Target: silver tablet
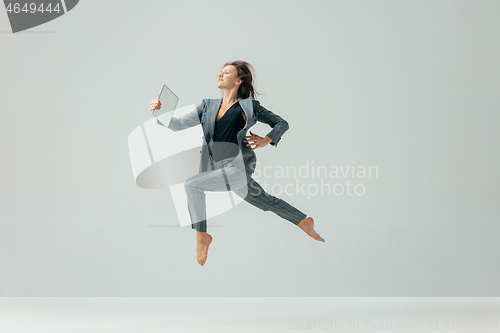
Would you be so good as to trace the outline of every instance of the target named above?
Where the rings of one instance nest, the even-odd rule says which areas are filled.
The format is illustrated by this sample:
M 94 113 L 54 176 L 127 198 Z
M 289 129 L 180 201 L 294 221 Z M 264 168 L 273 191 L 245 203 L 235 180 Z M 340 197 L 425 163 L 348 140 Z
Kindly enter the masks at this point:
M 158 116 L 165 113 L 170 111 L 175 110 L 177 104 L 179 99 L 165 84 L 163 84 L 158 95 L 158 99 L 160 100 L 161 104 L 161 109 L 157 110 L 153 110 L 153 115 Z

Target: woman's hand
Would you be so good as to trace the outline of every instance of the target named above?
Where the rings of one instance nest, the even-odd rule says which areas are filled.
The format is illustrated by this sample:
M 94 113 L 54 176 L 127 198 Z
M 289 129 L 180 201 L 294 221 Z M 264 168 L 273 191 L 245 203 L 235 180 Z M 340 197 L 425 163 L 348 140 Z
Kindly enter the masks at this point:
M 159 99 L 153 99 L 150 104 L 150 109 L 153 113 L 153 111 L 159 109 L 157 110 L 161 109 L 161 103 Z
M 261 148 L 267 146 L 272 140 L 271 138 L 267 136 L 263 137 L 260 136 L 255 134 L 250 131 L 251 136 L 245 136 L 246 140 L 243 141 L 246 142 L 253 142 L 251 143 L 247 143 L 247 146 L 252 146 L 250 145 L 255 143 L 255 147 L 251 149 L 252 151 L 258 148 Z

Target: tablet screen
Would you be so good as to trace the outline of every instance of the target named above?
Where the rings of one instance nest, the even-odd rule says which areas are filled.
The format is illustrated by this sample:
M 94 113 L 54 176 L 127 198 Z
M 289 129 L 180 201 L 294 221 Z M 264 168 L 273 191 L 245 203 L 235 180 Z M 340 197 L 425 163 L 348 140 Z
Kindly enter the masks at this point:
M 159 93 L 158 99 L 160 100 L 161 104 L 161 109 L 159 110 L 154 110 L 154 115 L 158 116 L 163 114 L 167 112 L 175 110 L 177 103 L 179 99 L 165 84 L 163 84 Z

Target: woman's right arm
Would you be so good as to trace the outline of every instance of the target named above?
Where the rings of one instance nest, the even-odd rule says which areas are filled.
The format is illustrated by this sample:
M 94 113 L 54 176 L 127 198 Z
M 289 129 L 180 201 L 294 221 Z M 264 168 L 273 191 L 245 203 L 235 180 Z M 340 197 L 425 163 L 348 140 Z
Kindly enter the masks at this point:
M 203 99 L 202 103 L 197 106 L 194 110 L 183 116 L 179 118 L 172 116 L 168 125 L 166 126 L 173 131 L 177 131 L 189 128 L 197 125 L 201 123 L 201 118 L 206 106 L 206 99 Z M 158 99 L 154 99 L 150 104 L 151 111 L 161 108 L 161 103 Z

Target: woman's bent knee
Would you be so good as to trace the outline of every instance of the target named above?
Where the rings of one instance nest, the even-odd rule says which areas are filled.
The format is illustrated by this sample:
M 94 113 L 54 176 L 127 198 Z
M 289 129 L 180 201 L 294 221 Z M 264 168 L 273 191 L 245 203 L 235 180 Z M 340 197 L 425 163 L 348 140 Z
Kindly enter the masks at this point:
M 195 182 L 189 179 L 184 182 L 184 187 L 186 191 L 190 191 L 188 190 L 193 189 L 197 188 L 197 187 Z

